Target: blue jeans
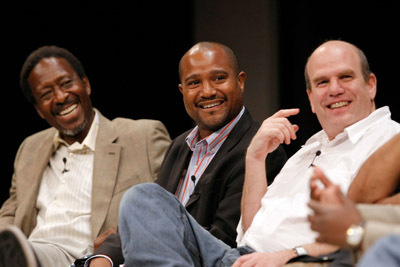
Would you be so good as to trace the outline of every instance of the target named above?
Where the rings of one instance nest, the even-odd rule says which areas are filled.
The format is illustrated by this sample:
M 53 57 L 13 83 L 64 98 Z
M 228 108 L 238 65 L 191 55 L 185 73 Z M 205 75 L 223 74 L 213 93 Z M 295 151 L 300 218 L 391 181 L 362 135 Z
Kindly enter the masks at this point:
M 373 267 L 380 266 L 391 267 L 400 266 L 400 235 L 399 234 L 395 235 L 391 235 L 382 238 L 377 241 L 366 251 L 364 255 L 360 260 L 357 266 L 362 267 Z
M 119 230 L 121 238 L 123 254 L 125 261 L 125 266 L 206 266 L 231 266 L 237 258 L 244 254 L 254 252 L 250 248 L 244 247 L 233 249 L 213 236 L 195 221 L 195 219 L 189 214 L 176 197 L 155 183 L 146 183 L 137 185 L 128 190 L 124 195 L 121 201 L 119 216 Z

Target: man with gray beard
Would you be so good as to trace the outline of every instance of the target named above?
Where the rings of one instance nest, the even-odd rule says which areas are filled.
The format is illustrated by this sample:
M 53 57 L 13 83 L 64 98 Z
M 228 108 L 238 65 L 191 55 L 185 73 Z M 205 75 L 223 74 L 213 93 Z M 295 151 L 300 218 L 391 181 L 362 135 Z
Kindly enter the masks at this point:
M 106 118 L 93 106 L 90 98 L 91 88 L 89 81 L 79 60 L 67 50 L 56 46 L 44 46 L 31 53 L 22 67 L 20 84 L 26 97 L 34 106 L 40 117 L 47 121 L 52 127 L 26 138 L 20 147 L 15 160 L 9 199 L 5 201 L 0 211 L 0 266 L 68 266 L 76 259 L 90 253 L 111 233 L 116 232 L 119 202 L 124 192 L 134 184 L 155 181 L 166 150 L 171 141 L 166 129 L 160 121 L 117 118 L 111 121 Z

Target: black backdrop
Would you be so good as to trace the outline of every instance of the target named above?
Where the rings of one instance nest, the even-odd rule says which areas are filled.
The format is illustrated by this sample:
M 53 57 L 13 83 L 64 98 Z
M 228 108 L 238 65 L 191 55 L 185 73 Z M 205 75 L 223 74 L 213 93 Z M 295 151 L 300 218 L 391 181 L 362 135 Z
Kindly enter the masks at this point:
M 82 62 L 91 83 L 93 104 L 106 116 L 112 118 L 118 116 L 136 119 L 145 118 L 161 120 L 167 127 L 172 138 L 192 126 L 192 122 L 185 112 L 177 86 L 178 80 L 177 68 L 180 57 L 195 42 L 196 25 L 194 21 L 195 11 L 191 1 L 179 1 L 162 5 L 151 2 L 144 4 L 139 1 L 130 7 L 119 6 L 58 8 L 53 10 L 23 9 L 5 11 L 1 19 L 2 77 L 1 81 L 3 125 L 2 135 L 4 156 L 1 164 L 4 171 L 1 178 L 0 204 L 7 198 L 13 169 L 12 165 L 18 146 L 25 137 L 47 127 L 47 123 L 40 119 L 33 108 L 24 98 L 19 88 L 19 72 L 25 58 L 33 50 L 42 45 L 53 44 L 65 47 L 75 54 Z M 300 126 L 298 140 L 285 147 L 290 156 L 304 141 L 320 128 L 316 119 L 311 113 L 305 91 L 303 69 L 307 55 L 324 39 L 340 38 L 354 43 L 364 50 L 378 79 L 378 93 L 376 101 L 378 106 L 390 105 L 395 120 L 400 121 L 400 109 L 396 101 L 398 53 L 397 35 L 399 22 L 397 11 L 390 1 L 300 1 L 278 0 L 277 10 L 278 14 L 279 68 L 279 91 L 281 108 L 301 107 L 301 114 L 292 120 Z M 225 33 L 216 25 L 215 30 Z

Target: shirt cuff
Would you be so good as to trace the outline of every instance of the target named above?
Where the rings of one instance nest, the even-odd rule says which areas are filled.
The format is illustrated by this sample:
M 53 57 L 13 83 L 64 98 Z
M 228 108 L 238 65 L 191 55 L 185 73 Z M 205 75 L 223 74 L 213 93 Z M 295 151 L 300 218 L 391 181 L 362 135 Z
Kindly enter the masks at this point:
M 106 258 L 110 263 L 112 267 L 113 267 L 113 263 L 111 259 L 111 258 L 106 255 L 101 255 L 101 254 L 99 255 L 95 255 L 88 258 L 85 262 L 84 267 L 89 267 L 90 262 L 92 259 L 101 257 L 102 258 Z
M 238 246 L 242 245 L 242 241 L 244 233 L 243 234 L 242 221 L 242 217 L 240 217 L 239 223 L 238 223 L 236 231 L 237 231 L 236 244 L 237 242 Z

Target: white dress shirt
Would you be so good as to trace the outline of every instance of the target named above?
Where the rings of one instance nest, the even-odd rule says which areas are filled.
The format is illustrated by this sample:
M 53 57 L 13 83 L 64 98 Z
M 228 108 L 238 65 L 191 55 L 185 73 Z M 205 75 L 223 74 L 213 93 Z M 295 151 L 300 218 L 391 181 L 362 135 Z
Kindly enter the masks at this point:
M 70 146 L 56 134 L 55 139 L 55 145 L 56 149 L 51 157 L 47 167 L 44 171 L 36 204 L 38 211 L 37 224 L 28 238 L 29 241 L 34 242 L 52 244 L 64 250 L 71 255 L 78 258 L 90 253 L 93 251 L 93 242 L 91 232 L 90 218 L 91 212 L 91 200 L 93 173 L 93 165 L 95 145 L 98 127 L 98 116 L 97 112 L 88 134 L 82 143 L 76 142 Z
M 259 252 L 268 252 L 279 251 L 315 242 L 317 234 L 311 230 L 306 216 L 311 212 L 307 205 L 310 198 L 310 191 L 309 184 L 312 172 L 311 163 L 320 167 L 331 181 L 340 186 L 345 193 L 362 164 L 373 152 L 400 131 L 400 124 L 390 119 L 389 107 L 384 107 L 375 111 L 368 117 L 348 127 L 333 140 L 329 141 L 326 133 L 322 130 L 311 137 L 301 149 L 290 158 L 279 173 L 261 201 L 261 207 L 255 216 L 249 229 L 243 234 L 242 226 L 240 221 L 237 229 L 238 233 L 237 241 L 239 246 L 246 245 Z M 321 155 L 316 155 L 319 150 Z

